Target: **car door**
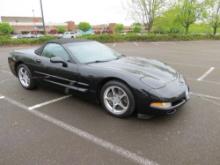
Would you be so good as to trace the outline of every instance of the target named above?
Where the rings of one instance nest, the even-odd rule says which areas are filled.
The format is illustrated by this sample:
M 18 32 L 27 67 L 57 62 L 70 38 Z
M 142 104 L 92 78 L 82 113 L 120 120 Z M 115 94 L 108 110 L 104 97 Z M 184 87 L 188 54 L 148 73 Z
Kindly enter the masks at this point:
M 38 74 L 38 77 L 42 77 L 43 80 L 50 83 L 60 86 L 64 87 L 68 90 L 71 89 L 81 91 L 83 91 L 83 89 L 78 88 L 77 84 L 78 82 L 78 65 L 74 62 L 69 54 L 62 45 L 55 43 L 48 43 L 44 48 L 41 55 L 35 61 L 39 64 L 38 65 L 35 70 L 35 73 Z M 53 57 L 58 57 L 63 59 L 67 65 L 68 66 L 63 66 L 63 64 L 61 63 L 52 63 L 50 59 Z

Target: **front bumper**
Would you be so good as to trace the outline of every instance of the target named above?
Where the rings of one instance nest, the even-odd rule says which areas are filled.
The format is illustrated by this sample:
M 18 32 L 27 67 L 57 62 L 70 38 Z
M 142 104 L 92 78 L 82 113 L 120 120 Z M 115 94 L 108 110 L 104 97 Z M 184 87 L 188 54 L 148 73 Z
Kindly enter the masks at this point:
M 189 94 L 189 89 L 188 86 L 186 90 L 181 92 L 180 94 L 175 97 L 169 98 L 157 98 L 149 96 L 147 97 L 143 95 L 138 98 L 138 104 L 139 104 L 137 108 L 138 108 L 138 116 L 141 116 L 145 114 L 148 115 L 153 115 L 151 116 L 158 115 L 165 115 L 174 114 L 182 106 L 190 99 Z M 150 104 L 155 101 L 158 102 L 170 102 L 172 106 L 171 106 L 167 108 L 151 107 Z

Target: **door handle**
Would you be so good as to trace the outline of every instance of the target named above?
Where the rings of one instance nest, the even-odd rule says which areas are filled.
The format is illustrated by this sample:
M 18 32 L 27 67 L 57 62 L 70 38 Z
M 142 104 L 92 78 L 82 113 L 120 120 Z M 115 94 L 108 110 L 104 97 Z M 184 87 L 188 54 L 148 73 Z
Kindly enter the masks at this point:
M 39 59 L 34 60 L 38 63 L 41 63 L 41 60 Z

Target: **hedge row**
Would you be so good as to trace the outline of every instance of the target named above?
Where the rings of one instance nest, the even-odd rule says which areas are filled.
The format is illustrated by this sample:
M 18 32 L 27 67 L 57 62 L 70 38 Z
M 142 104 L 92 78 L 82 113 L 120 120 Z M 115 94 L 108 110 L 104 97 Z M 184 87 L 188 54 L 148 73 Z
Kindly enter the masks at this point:
M 26 44 L 30 45 L 41 44 L 50 40 L 54 39 L 56 37 L 50 36 L 45 36 L 38 38 L 27 38 L 17 39 L 13 39 L 8 36 L 0 36 L 0 46 L 7 45 L 24 45 L 22 44 L 28 45 Z
M 193 34 L 187 35 L 171 34 L 167 35 L 169 34 L 160 35 L 162 34 L 147 34 L 141 35 L 135 34 L 117 35 L 118 34 L 112 35 L 105 34 L 101 35 L 91 35 L 79 37 L 85 39 L 94 40 L 102 42 L 114 42 L 133 41 L 180 41 L 199 40 L 220 40 L 220 35 L 215 36 L 209 35 L 203 35 Z
M 114 42 L 133 41 L 180 41 L 199 40 L 220 40 L 220 35 L 215 36 L 209 35 L 203 35 L 193 34 L 188 35 L 168 34 L 170 35 L 166 34 L 162 35 L 163 34 L 146 34 L 142 35 L 138 34 L 128 34 L 124 35 L 116 34 L 108 35 L 110 34 L 104 34 L 102 35 L 87 35 L 79 37 L 82 39 L 94 40 L 102 42 Z M 12 39 L 8 36 L 0 36 L 0 46 L 7 45 L 18 45 L 29 44 L 27 45 L 41 44 L 50 40 L 54 39 L 56 37 L 50 36 L 46 36 L 38 38 L 24 39 Z

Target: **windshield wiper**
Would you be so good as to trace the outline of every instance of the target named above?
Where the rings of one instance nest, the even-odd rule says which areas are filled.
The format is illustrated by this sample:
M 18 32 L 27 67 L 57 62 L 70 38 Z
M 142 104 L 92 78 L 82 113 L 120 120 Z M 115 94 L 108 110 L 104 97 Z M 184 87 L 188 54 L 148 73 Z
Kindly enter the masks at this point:
M 97 63 L 108 62 L 110 60 L 98 60 L 94 61 L 88 62 L 85 64 Z
M 97 60 L 89 62 L 88 62 L 85 64 L 98 63 L 107 62 L 117 60 L 123 58 L 121 57 L 125 57 L 125 55 L 122 55 L 114 59 L 104 60 Z

